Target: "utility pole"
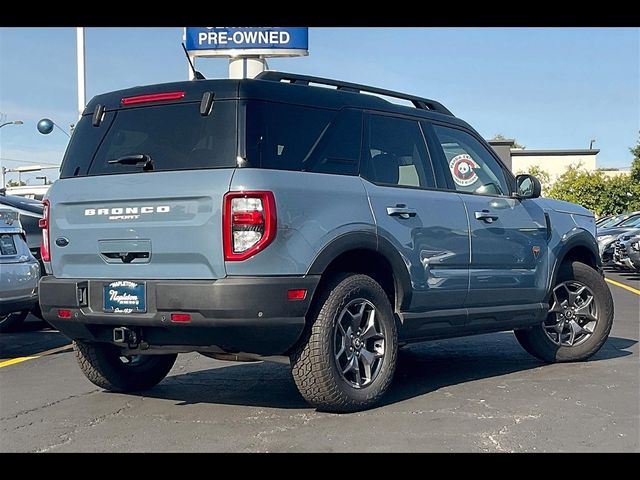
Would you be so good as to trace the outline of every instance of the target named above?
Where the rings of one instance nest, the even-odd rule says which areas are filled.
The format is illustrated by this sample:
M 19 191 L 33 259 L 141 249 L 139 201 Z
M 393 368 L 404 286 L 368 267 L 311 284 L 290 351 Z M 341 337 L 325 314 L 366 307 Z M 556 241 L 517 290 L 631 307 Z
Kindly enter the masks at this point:
M 77 43 L 77 72 L 78 94 L 78 108 L 79 118 L 81 116 L 86 104 L 86 84 L 85 61 L 85 36 L 84 27 L 77 27 L 76 31 Z

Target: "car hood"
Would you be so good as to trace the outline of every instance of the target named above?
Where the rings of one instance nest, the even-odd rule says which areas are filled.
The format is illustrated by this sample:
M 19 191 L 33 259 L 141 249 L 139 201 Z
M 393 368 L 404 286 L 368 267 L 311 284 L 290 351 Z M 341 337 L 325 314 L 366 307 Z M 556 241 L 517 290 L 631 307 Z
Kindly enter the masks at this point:
M 575 215 L 579 215 L 591 217 L 595 217 L 594 216 L 593 212 L 582 206 L 577 204 L 565 201 L 547 198 L 540 198 L 539 201 L 542 206 L 556 211 L 561 213 L 565 213 Z

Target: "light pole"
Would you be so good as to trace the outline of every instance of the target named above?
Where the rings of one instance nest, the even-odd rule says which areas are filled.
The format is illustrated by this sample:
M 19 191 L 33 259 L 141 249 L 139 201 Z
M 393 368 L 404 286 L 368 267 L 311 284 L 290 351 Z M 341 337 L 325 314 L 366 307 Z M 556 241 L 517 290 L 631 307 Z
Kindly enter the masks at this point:
M 77 68 L 78 98 L 78 108 L 79 118 L 81 117 L 85 107 L 86 99 L 85 95 L 86 89 L 85 57 L 85 31 L 84 27 L 76 27 L 77 53 Z
M 1 128 L 8 125 L 22 125 L 24 122 L 20 120 L 17 120 L 13 121 L 7 122 L 0 124 L 0 128 Z

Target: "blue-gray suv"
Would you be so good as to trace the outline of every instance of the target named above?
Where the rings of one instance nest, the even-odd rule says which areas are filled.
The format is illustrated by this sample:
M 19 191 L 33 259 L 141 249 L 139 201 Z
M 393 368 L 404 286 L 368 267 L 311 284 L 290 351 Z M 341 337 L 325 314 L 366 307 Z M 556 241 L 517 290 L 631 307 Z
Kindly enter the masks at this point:
M 480 135 L 437 101 L 372 87 L 298 74 L 264 72 L 255 79 L 200 80 L 138 87 L 97 96 L 90 101 L 75 129 L 63 161 L 60 178 L 46 196 L 42 256 L 49 274 L 39 282 L 40 302 L 45 319 L 73 340 L 80 367 L 93 384 L 115 392 L 149 389 L 168 375 L 178 353 L 195 351 L 214 358 L 289 361 L 298 390 L 315 407 L 330 411 L 353 411 L 373 406 L 385 394 L 394 374 L 398 346 L 412 342 L 510 330 L 526 350 L 545 362 L 585 360 L 599 350 L 608 336 L 613 322 L 613 299 L 602 276 L 593 214 L 580 206 L 540 197 L 540 182 L 529 174 L 514 177 Z

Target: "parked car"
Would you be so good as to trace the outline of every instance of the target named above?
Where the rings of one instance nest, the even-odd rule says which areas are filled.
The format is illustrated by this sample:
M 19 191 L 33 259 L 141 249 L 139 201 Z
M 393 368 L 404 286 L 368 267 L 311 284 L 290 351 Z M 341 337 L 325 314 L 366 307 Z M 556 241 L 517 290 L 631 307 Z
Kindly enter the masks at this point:
M 597 227 L 600 227 L 611 219 L 612 219 L 613 216 L 611 215 L 606 215 L 597 219 L 595 223 Z
M 634 221 L 640 217 L 640 211 L 634 211 L 636 212 L 631 212 L 623 214 L 616 215 L 612 217 L 606 221 L 598 225 L 598 229 L 613 228 L 619 226 L 622 222 L 626 222 L 628 220 Z
M 0 193 L 0 208 L 15 210 L 18 214 L 19 221 L 27 236 L 27 243 L 32 254 L 38 259 L 40 259 L 40 249 L 42 241 L 42 230 L 39 225 L 39 221 L 43 216 L 43 205 L 42 201 L 23 197 Z
M 636 236 L 630 243 L 629 258 L 635 270 L 640 272 L 640 236 Z
M 20 224 L 18 213 L 13 210 L 0 208 L 0 332 L 7 332 L 22 323 L 32 309 L 36 308 L 38 298 L 38 281 L 40 277 L 40 266 L 38 261 L 31 253 L 26 242 L 26 235 Z
M 540 197 L 541 183 L 531 175 L 514 176 L 480 134 L 437 101 L 341 81 L 277 72 L 264 72 L 255 79 L 204 80 L 137 87 L 96 96 L 87 105 L 65 153 L 60 177 L 45 197 L 43 258 L 50 274 L 40 281 L 40 303 L 46 319 L 73 340 L 80 367 L 93 384 L 112 391 L 150 389 L 167 375 L 179 353 L 193 351 L 224 359 L 266 359 L 290 362 L 295 383 L 305 399 L 320 409 L 343 412 L 372 407 L 382 398 L 395 374 L 398 344 L 513 329 L 525 350 L 546 362 L 584 361 L 601 348 L 613 324 L 613 300 L 602 275 L 593 213 L 578 205 Z M 393 104 L 378 95 L 408 100 L 414 107 Z
M 614 252 L 615 242 L 620 235 L 632 231 L 640 226 L 640 216 L 631 215 L 625 220 L 619 223 L 617 227 L 597 229 L 597 238 L 600 256 L 604 265 L 610 265 L 615 264 L 613 256 Z
M 618 269 L 632 269 L 634 268 L 629 257 L 630 244 L 636 236 L 640 235 L 640 228 L 636 228 L 619 235 L 614 243 L 613 262 Z

